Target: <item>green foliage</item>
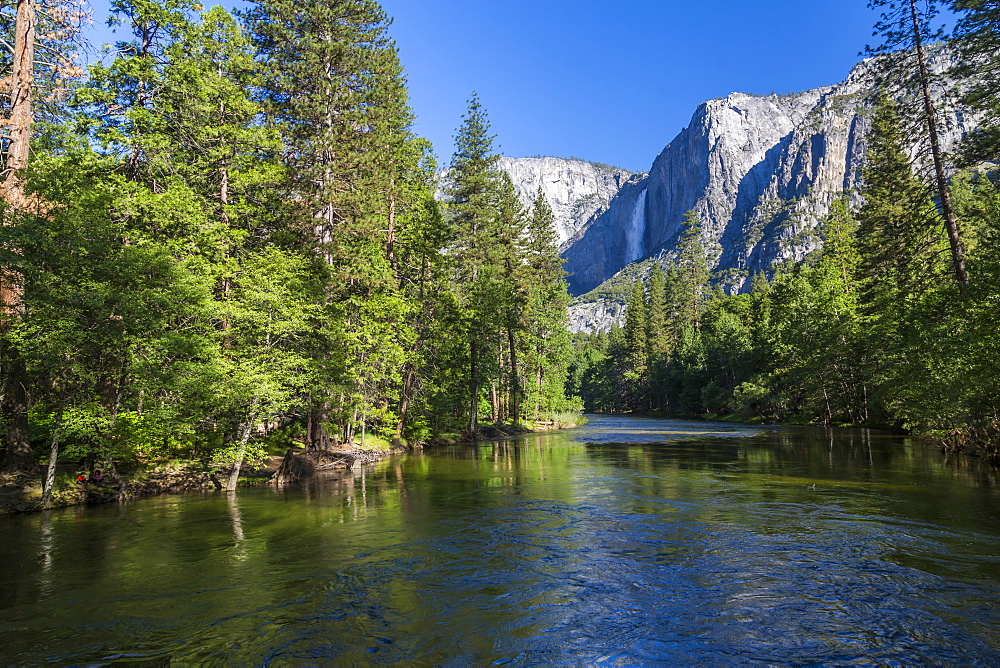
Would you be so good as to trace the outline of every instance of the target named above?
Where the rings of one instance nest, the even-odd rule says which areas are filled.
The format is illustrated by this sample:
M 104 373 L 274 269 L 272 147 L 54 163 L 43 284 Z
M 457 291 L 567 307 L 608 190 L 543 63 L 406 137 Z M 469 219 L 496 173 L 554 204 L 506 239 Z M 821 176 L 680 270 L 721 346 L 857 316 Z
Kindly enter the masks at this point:
M 958 57 L 949 75 L 959 82 L 960 101 L 963 105 L 979 112 L 981 116 L 980 128 L 964 138 L 960 151 L 960 162 L 965 166 L 974 166 L 985 161 L 996 163 L 1000 162 L 1000 28 L 1000 7 L 995 0 L 951 0 L 951 8 L 958 16 L 950 41 Z
M 572 406 L 564 391 L 569 353 L 569 339 L 566 330 L 566 307 L 569 302 L 554 227 L 554 215 L 540 190 L 529 211 L 524 211 L 509 176 L 498 170 L 486 113 L 474 94 L 456 139 L 456 152 L 451 161 L 451 183 L 447 208 L 451 228 L 452 288 L 457 304 L 456 318 L 463 341 L 449 342 L 451 378 L 441 395 L 452 406 L 451 425 L 476 430 L 481 414 L 494 422 L 517 423 Z M 455 412 L 454 404 L 464 407 Z
M 89 78 L 35 139 L 29 185 L 35 205 L 31 211 L 5 211 L 0 240 L 4 264 L 24 277 L 24 312 L 1 332 L 4 358 L 23 362 L 33 436 L 58 454 L 114 469 L 115 462 L 197 460 L 201 466 L 230 469 L 229 489 L 236 487 L 240 467 L 302 440 L 309 447 L 330 448 L 336 441 L 384 447 L 397 438 L 427 439 L 468 416 L 466 357 L 470 342 L 478 342 L 476 406 L 511 423 L 580 407 L 564 394 L 569 343 L 565 327 L 566 290 L 549 208 L 542 198 L 526 213 L 509 180 L 497 174 L 482 108 L 472 107 L 457 172 L 463 174 L 450 217 L 445 217 L 433 198 L 435 167 L 430 144 L 412 135 L 405 86 L 395 47 L 387 35 L 389 19 L 374 1 L 301 5 L 282 0 L 260 0 L 243 14 L 243 26 L 219 6 L 206 10 L 190 1 L 114 0 L 112 14 L 126 34 L 109 62 L 92 67 Z M 70 54 L 61 42 L 52 55 Z M 6 366 L 4 384 L 15 376 Z
M 650 273 L 647 298 L 640 282 L 633 285 L 625 328 L 576 340 L 570 386 L 582 395 L 589 411 L 650 410 L 674 416 L 731 417 L 750 421 L 878 425 L 930 435 L 952 447 L 976 447 L 995 457 L 1000 411 L 994 379 L 1000 368 L 1000 290 L 1000 192 L 986 173 L 959 174 L 951 180 L 956 210 L 966 222 L 971 282 L 962 290 L 949 276 L 948 240 L 928 188 L 915 177 L 904 149 L 907 139 L 895 105 L 884 95 L 874 108 L 863 175 L 863 205 L 851 212 L 846 198 L 835 201 L 820 228 L 825 245 L 805 263 L 784 265 L 771 279 L 756 275 L 749 293 L 725 296 L 708 289 L 703 248 L 692 216 L 675 261 Z M 636 374 L 641 331 L 647 338 L 647 377 Z

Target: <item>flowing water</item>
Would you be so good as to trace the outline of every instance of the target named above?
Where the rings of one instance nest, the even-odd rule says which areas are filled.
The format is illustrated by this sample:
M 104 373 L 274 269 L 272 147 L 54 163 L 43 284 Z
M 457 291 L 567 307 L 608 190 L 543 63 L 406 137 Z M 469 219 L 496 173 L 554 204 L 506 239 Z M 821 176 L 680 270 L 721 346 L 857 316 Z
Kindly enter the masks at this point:
M 996 470 L 975 461 L 949 460 L 922 443 L 862 431 L 734 426 L 597 416 L 583 429 L 440 449 L 387 460 L 366 470 L 283 489 L 244 489 L 238 494 L 170 497 L 0 519 L 0 659 L 5 664 L 174 664 L 281 665 L 394 663 L 414 665 L 728 663 L 1000 664 L 1000 492 Z
M 626 232 L 626 262 L 629 263 L 641 259 L 643 255 L 643 238 L 645 233 L 646 227 L 645 205 L 646 205 L 648 189 L 644 189 L 636 200 Z

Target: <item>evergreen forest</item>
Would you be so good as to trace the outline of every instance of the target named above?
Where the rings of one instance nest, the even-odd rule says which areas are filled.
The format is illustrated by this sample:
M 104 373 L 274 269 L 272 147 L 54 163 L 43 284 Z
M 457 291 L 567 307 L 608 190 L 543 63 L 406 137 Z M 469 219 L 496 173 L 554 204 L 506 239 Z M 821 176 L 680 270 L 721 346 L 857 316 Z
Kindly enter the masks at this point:
M 991 0 L 958 0 L 926 6 L 875 0 L 882 44 L 869 50 L 882 64 L 884 84 L 869 102 L 870 136 L 861 192 L 844 195 L 822 227 L 825 246 L 802 262 L 758 277 L 747 294 L 725 295 L 715 285 L 698 218 L 690 214 L 676 251 L 633 286 L 623 327 L 573 340 L 567 329 L 567 291 L 550 207 L 541 192 L 524 208 L 509 177 L 499 169 L 487 112 L 474 93 L 458 127 L 444 201 L 435 200 L 438 166 L 430 143 L 415 135 L 402 66 L 389 32 L 391 20 L 374 0 L 255 0 L 237 15 L 189 0 L 112 0 L 119 41 L 101 64 L 81 68 L 83 7 L 72 0 L 20 0 L 0 12 L 4 115 L 0 291 L 0 358 L 4 471 L 31 474 L 42 464 L 50 491 L 57 461 L 97 463 L 116 478 L 121 464 L 175 459 L 226 472 L 234 489 L 243 464 L 262 460 L 277 436 L 320 452 L 342 444 L 421 443 L 446 433 L 475 438 L 486 425 L 570 424 L 581 409 L 893 427 L 932 436 L 954 447 L 1000 444 L 1000 311 L 1000 199 L 995 168 L 1000 155 L 1000 6 Z M 948 75 L 957 96 L 983 120 L 954 156 L 940 152 L 924 57 L 944 39 L 957 62 Z M 955 10 L 959 19 L 951 35 L 930 30 L 938 6 Z M 918 156 L 908 151 L 913 136 L 924 138 Z
M 418 443 L 448 432 L 475 436 L 480 423 L 520 425 L 579 414 L 579 400 L 566 399 L 564 385 L 571 348 L 565 322 L 568 299 L 548 206 L 542 197 L 526 210 L 499 169 L 486 112 L 473 94 L 457 132 L 449 198 L 442 206 L 434 200 L 436 162 L 429 143 L 414 134 L 403 72 L 384 11 L 373 0 L 334 0 L 322 3 L 261 0 L 237 16 L 187 0 L 113 0 L 113 20 L 121 37 L 109 58 L 85 71 L 78 65 L 85 12 L 75 2 L 23 0 L 4 19 L 9 129 L 4 138 L 2 274 L 3 469 L 28 473 L 47 461 L 49 490 L 58 460 L 101 466 L 115 479 L 122 463 L 180 460 L 229 471 L 228 489 L 235 488 L 243 462 L 260 461 L 276 434 L 319 451 L 342 444 Z
M 648 265 L 631 287 L 624 322 L 604 334 L 576 337 L 570 385 L 591 411 L 647 411 L 664 415 L 756 421 L 878 426 L 923 435 L 952 450 L 975 450 L 992 457 L 1000 455 L 1000 201 L 997 166 L 1000 161 L 1000 88 L 997 48 L 1000 43 L 1000 4 L 979 0 L 949 3 L 959 19 L 951 35 L 929 29 L 941 4 L 871 2 L 883 14 L 875 32 L 885 40 L 868 54 L 880 58 L 878 92 L 867 102 L 868 136 L 860 192 L 842 194 L 821 226 L 824 245 L 800 263 L 786 263 L 771 275 L 757 274 L 748 293 L 728 295 L 713 286 L 710 257 L 697 214 L 689 213 L 674 253 Z M 941 152 L 938 134 L 939 118 L 930 94 L 935 86 L 982 116 L 982 128 L 967 135 L 954 155 Z M 943 40 L 953 62 L 941 81 L 926 68 L 928 45 L 940 50 Z M 910 150 L 915 136 L 920 139 L 915 156 Z

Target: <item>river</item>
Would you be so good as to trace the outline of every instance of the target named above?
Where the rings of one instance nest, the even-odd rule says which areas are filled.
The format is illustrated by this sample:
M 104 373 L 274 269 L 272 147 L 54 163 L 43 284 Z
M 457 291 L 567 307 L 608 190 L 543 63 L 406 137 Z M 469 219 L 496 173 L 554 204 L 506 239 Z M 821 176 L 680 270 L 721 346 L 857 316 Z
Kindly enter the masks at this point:
M 404 663 L 412 665 L 730 663 L 1000 664 L 1000 479 L 995 468 L 961 458 L 948 459 L 925 443 L 858 430 L 741 426 L 593 415 L 583 429 L 437 449 L 393 458 L 361 471 L 281 489 L 242 488 L 237 495 L 167 496 L 131 503 L 0 518 L 0 659 L 6 664 L 198 664 L 261 665 Z

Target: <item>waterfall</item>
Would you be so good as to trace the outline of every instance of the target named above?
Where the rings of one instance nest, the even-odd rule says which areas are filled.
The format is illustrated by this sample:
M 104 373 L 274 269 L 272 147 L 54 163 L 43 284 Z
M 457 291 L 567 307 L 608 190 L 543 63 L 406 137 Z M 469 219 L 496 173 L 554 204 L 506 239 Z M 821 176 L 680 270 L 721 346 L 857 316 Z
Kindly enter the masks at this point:
M 632 213 L 628 228 L 626 231 L 626 263 L 631 263 L 641 258 L 643 254 L 643 238 L 646 226 L 645 207 L 647 196 L 647 189 L 644 189 L 638 198 Z

